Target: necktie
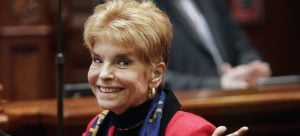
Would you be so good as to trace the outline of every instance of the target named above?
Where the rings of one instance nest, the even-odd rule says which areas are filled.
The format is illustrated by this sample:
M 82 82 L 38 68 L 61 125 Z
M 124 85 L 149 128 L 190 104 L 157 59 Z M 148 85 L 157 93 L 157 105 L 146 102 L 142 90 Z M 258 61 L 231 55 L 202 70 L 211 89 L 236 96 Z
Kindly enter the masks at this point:
M 224 62 L 213 38 L 212 34 L 206 21 L 203 15 L 200 10 L 197 10 L 197 8 L 194 3 L 193 0 L 177 0 L 177 4 L 176 2 L 175 5 L 179 10 L 183 10 L 181 12 L 186 18 L 189 22 L 190 24 L 195 30 L 199 37 L 203 43 L 204 47 L 209 51 L 212 56 L 215 63 L 219 71 L 221 70 L 221 66 L 222 66 Z

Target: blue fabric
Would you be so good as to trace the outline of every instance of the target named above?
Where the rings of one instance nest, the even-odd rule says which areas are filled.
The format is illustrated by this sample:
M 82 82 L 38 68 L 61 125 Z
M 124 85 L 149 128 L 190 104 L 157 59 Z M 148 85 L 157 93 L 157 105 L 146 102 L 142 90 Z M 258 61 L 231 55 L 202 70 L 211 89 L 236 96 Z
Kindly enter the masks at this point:
M 158 136 L 160 127 L 163 109 L 166 96 L 166 92 L 162 91 L 164 90 L 159 90 L 157 94 L 156 94 L 152 103 L 149 110 L 139 134 L 139 136 Z M 108 129 L 110 128 L 111 124 L 109 120 L 109 112 L 106 111 L 102 111 L 104 112 L 100 113 L 90 129 L 88 136 L 103 136 L 107 135 Z
M 110 126 L 110 125 L 108 117 L 109 111 L 107 110 L 102 111 L 100 114 L 99 113 L 96 119 L 95 120 L 95 121 L 92 126 L 89 130 L 88 136 L 106 136 L 108 132 L 108 130 Z M 97 133 L 100 132 L 101 130 L 101 132 L 102 133 Z M 103 130 L 102 132 L 101 129 L 102 130 Z
M 160 125 L 161 123 L 161 119 L 163 110 L 164 102 L 166 97 L 166 93 L 162 90 L 161 89 L 157 95 L 156 93 L 156 95 L 148 113 L 145 120 L 146 120 L 143 125 L 140 131 L 140 132 L 139 136 L 158 136 L 159 132 Z

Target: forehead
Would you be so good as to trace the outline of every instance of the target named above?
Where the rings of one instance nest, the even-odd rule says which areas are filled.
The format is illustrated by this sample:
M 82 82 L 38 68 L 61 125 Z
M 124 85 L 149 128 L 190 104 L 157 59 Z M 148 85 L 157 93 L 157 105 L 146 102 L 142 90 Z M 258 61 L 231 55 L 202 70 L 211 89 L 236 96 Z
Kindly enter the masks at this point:
M 101 38 L 96 38 L 94 43 L 92 47 L 91 48 L 92 52 L 95 52 L 94 48 L 99 48 L 96 50 L 106 50 L 105 52 L 111 52 L 107 50 L 111 50 L 117 51 L 118 50 L 120 54 L 120 52 L 129 54 L 129 52 L 132 56 L 137 57 L 138 60 L 146 64 L 150 64 L 149 63 L 148 59 L 146 59 L 148 55 L 147 50 L 147 49 L 142 47 L 142 45 L 140 45 L 136 44 L 136 42 L 120 40 L 114 40 L 110 39 L 108 40 L 104 38 L 100 39 Z
M 101 53 L 103 55 L 108 54 L 106 55 L 113 54 L 124 54 L 131 55 L 135 56 L 136 55 L 134 50 L 131 48 L 127 48 L 129 47 L 125 45 L 121 45 L 116 43 L 111 42 L 107 42 L 96 40 L 96 41 L 92 49 L 92 53 L 94 54 L 98 54 Z

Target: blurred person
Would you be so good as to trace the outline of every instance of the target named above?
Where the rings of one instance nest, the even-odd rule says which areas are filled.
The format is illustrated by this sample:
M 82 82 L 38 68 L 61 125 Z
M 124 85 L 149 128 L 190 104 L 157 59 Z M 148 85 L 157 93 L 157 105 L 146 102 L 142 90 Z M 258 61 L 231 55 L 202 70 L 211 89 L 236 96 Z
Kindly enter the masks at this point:
M 10 136 L 10 135 L 4 132 L 0 129 L 0 136 Z
M 263 61 L 261 55 L 253 48 L 248 40 L 231 15 L 225 0 L 154 0 L 159 7 L 168 15 L 173 25 L 174 37 L 172 42 L 172 46 L 169 59 L 168 69 L 164 79 L 164 80 L 170 89 L 178 90 L 202 88 L 243 89 L 256 86 L 257 79 L 270 76 L 271 72 L 269 64 Z
M 223 126 L 215 129 L 215 126 L 200 116 L 180 110 L 181 106 L 171 90 L 165 89 L 162 85 L 162 81 L 168 61 L 168 53 L 171 45 L 172 35 L 172 26 L 167 16 L 150 1 L 139 2 L 132 0 L 110 0 L 95 7 L 94 12 L 86 21 L 84 27 L 84 43 L 91 53 L 92 61 L 88 73 L 88 79 L 90 87 L 97 100 L 99 105 L 104 111 L 92 119 L 89 123 L 83 136 L 114 136 L 125 135 L 156 136 L 160 135 L 173 136 L 184 136 L 193 135 L 208 136 L 212 135 L 216 136 L 223 135 L 226 130 Z M 242 135 L 245 130 L 244 128 L 232 134 Z

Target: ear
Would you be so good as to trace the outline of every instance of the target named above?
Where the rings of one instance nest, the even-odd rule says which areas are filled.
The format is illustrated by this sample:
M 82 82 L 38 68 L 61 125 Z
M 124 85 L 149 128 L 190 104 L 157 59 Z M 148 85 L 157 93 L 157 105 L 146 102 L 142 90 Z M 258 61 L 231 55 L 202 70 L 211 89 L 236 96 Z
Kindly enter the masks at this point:
M 157 88 L 159 86 L 163 79 L 163 76 L 165 72 L 166 68 L 166 64 L 163 62 L 158 63 L 160 64 L 156 64 L 156 65 L 153 69 L 151 73 L 151 77 L 150 86 L 152 88 Z

